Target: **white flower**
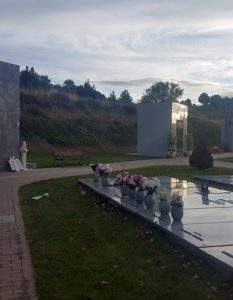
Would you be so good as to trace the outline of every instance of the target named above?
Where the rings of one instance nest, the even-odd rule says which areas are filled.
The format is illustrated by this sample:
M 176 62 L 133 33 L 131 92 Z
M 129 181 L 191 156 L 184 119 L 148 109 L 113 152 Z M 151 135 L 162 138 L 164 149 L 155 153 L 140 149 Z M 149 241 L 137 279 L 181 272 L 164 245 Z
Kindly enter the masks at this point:
M 155 184 L 155 186 L 159 187 L 160 185 L 160 180 L 156 177 L 154 177 L 153 180 Z
M 172 193 L 171 198 L 172 196 L 172 201 L 175 202 L 183 202 L 182 198 L 182 194 L 181 196 L 180 193 L 176 191 Z
M 160 186 L 160 181 L 156 178 L 152 178 L 154 179 L 148 179 L 144 181 L 143 186 L 144 188 L 153 189 Z

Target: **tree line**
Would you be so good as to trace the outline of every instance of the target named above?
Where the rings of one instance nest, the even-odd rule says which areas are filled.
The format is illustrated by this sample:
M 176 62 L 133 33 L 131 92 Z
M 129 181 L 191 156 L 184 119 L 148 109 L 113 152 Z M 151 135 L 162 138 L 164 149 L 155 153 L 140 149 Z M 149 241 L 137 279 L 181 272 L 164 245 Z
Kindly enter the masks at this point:
M 51 81 L 47 75 L 41 75 L 37 73 L 33 67 L 29 68 L 28 65 L 21 73 L 20 80 L 21 88 L 29 90 L 41 89 L 46 90 L 54 90 L 59 92 L 63 92 L 76 95 L 85 98 L 89 97 L 95 99 L 107 101 L 112 104 L 128 104 L 133 103 L 133 99 L 128 90 L 126 89 L 122 91 L 118 98 L 113 90 L 108 97 L 107 97 L 96 89 L 95 85 L 92 85 L 89 80 L 86 80 L 83 85 L 76 85 L 74 81 L 70 79 L 65 80 L 62 85 L 58 84 L 52 84 Z M 183 91 L 177 84 L 170 82 L 159 82 L 154 84 L 149 88 L 145 92 L 140 101 L 141 102 L 146 103 L 169 102 L 176 101 L 183 95 Z
M 128 90 L 124 90 L 121 92 L 118 98 L 113 90 L 108 97 L 96 89 L 95 85 L 92 85 L 88 79 L 81 85 L 77 85 L 73 80 L 69 79 L 65 80 L 63 84 L 52 84 L 51 81 L 47 75 L 41 75 L 37 73 L 33 67 L 29 68 L 28 66 L 23 70 L 21 71 L 20 82 L 22 88 L 31 90 L 34 89 L 53 90 L 57 92 L 73 94 L 83 98 L 89 98 L 104 101 L 108 101 L 111 105 L 122 104 L 134 104 L 133 99 Z M 143 95 L 139 101 L 139 103 L 150 103 L 173 102 L 178 102 L 189 107 L 195 106 L 190 99 L 180 100 L 183 95 L 183 91 L 178 84 L 166 81 L 168 82 L 155 82 L 150 88 L 146 89 Z M 227 105 L 233 103 L 233 98 L 225 97 L 218 95 L 209 96 L 206 92 L 202 92 L 198 99 L 198 102 L 205 107 L 209 106 L 214 108 L 221 109 Z
M 76 85 L 74 81 L 70 79 L 64 81 L 63 85 L 57 84 L 52 84 L 51 81 L 47 75 L 41 75 L 37 73 L 33 67 L 29 68 L 28 65 L 25 69 L 21 71 L 20 78 L 20 85 L 22 89 L 31 90 L 39 89 L 46 90 L 53 90 L 57 92 L 73 94 L 78 96 L 82 98 L 89 98 L 96 99 L 104 101 L 108 101 L 111 103 L 127 103 L 125 104 L 133 103 L 133 99 L 130 94 L 128 90 L 123 90 L 118 98 L 113 90 L 110 94 L 108 98 L 102 93 L 96 89 L 95 85 L 92 85 L 88 79 L 81 85 Z
M 211 107 L 217 109 L 221 109 L 219 110 L 225 109 L 230 106 L 231 106 L 233 102 L 233 98 L 227 97 L 226 96 L 214 95 L 209 96 L 207 93 L 203 92 L 199 97 L 198 99 L 199 103 L 203 105 L 205 107 Z
M 26 67 L 26 69 L 21 71 L 21 126 L 23 136 L 27 139 L 31 139 L 35 136 L 46 140 L 50 143 L 65 145 L 69 145 L 74 136 L 79 138 L 83 135 L 76 128 L 74 133 L 74 124 L 78 128 L 83 128 L 89 132 L 95 132 L 95 136 L 100 137 L 107 143 L 108 129 L 111 134 L 112 143 L 121 144 L 136 143 L 136 117 L 137 105 L 130 94 L 128 90 L 123 90 L 118 97 L 113 90 L 108 97 L 106 96 L 87 80 L 82 84 L 76 84 L 73 80 L 69 79 L 65 80 L 62 84 L 52 84 L 48 76 L 39 74 L 32 68 Z M 156 82 L 145 91 L 139 102 L 140 103 L 152 103 L 177 102 L 189 106 L 189 122 L 188 128 L 189 134 L 193 136 L 194 143 L 199 140 L 199 136 L 203 136 L 209 146 L 220 145 L 220 123 L 222 112 L 226 105 L 233 103 L 232 98 L 224 97 L 217 95 L 210 96 L 203 92 L 198 99 L 201 105 L 194 104 L 190 99 L 183 100 L 183 90 L 178 84 L 171 82 Z M 59 114 L 64 113 L 64 119 L 60 120 Z M 46 125 L 47 131 L 42 130 Z M 106 117 L 105 122 L 102 121 L 104 116 Z M 71 117 L 75 119 L 71 122 Z M 40 136 L 44 132 L 45 136 Z M 91 139 L 87 142 L 90 144 Z

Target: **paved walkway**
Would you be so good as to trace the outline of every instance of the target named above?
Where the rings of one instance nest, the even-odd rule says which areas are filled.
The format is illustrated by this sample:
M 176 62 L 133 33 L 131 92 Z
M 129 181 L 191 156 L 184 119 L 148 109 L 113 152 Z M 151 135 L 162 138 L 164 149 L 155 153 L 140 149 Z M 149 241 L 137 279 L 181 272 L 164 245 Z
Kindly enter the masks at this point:
M 48 169 L 38 169 L 16 174 L 17 173 L 0 173 L 0 300 L 15 299 L 36 299 L 33 270 L 28 246 L 25 238 L 24 227 L 20 210 L 18 195 L 18 187 L 35 182 L 55 178 L 82 175 L 90 173 L 90 167 L 83 167 L 52 168 Z M 187 159 L 151 159 L 147 160 L 124 162 L 111 164 L 113 170 L 119 170 L 142 167 L 166 165 L 188 165 Z M 233 169 L 233 163 L 219 161 L 215 161 L 215 166 L 229 168 Z

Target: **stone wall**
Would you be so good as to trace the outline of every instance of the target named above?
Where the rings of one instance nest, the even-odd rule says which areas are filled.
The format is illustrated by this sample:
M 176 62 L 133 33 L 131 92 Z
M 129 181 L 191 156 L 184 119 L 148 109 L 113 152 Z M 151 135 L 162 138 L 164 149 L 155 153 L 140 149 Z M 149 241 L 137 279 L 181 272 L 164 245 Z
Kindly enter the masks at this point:
M 0 171 L 8 169 L 8 161 L 10 156 L 19 157 L 20 119 L 20 71 L 19 66 L 3 62 L 0 62 Z
M 137 125 L 137 151 L 140 155 L 162 157 L 166 156 L 170 146 L 171 141 L 168 141 L 171 139 L 175 141 L 175 145 L 171 149 L 186 150 L 187 142 L 187 124 L 188 110 L 187 106 L 176 103 L 155 103 L 153 104 L 141 104 L 138 106 Z M 178 133 L 177 135 L 178 124 L 181 131 L 181 147 L 178 147 Z
M 227 112 L 229 113 L 226 112 L 222 118 L 221 129 L 221 146 L 224 151 L 232 152 L 233 150 L 233 112 L 231 111 Z
M 141 104 L 138 106 L 137 127 L 137 151 L 140 155 L 151 156 L 156 156 L 161 157 L 166 156 L 168 148 L 168 138 L 171 127 L 171 119 L 172 107 L 171 103 L 160 103 L 156 104 Z

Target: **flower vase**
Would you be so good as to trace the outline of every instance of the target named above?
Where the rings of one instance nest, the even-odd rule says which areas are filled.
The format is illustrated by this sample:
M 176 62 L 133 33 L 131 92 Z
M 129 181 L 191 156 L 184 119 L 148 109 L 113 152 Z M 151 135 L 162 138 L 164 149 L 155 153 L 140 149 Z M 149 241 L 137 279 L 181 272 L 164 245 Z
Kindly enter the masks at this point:
M 156 192 L 153 197 L 154 201 L 154 210 L 157 211 L 159 210 L 159 203 L 160 201 Z
M 130 200 L 135 201 L 136 199 L 136 192 L 134 188 L 130 188 L 129 191 L 129 196 Z
M 108 187 L 109 185 L 109 180 L 107 175 L 102 175 L 102 186 L 104 187 Z
M 154 205 L 153 193 L 148 192 L 144 200 L 146 208 L 146 209 L 151 211 L 153 209 Z
M 120 187 L 122 198 L 125 197 L 127 197 L 129 193 L 128 187 L 127 186 L 123 184 L 123 185 L 120 186 Z
M 170 205 L 170 201 L 166 200 L 160 200 L 159 205 L 159 210 L 162 216 L 164 216 L 168 215 L 171 209 Z
M 159 224 L 164 227 L 167 228 L 171 225 L 171 218 L 169 214 L 165 215 L 161 215 L 159 219 Z
M 94 183 L 98 184 L 100 180 L 100 178 L 99 173 L 95 172 L 94 171 L 93 178 Z
M 172 205 L 171 212 L 172 217 L 174 221 L 179 222 L 182 220 L 183 216 L 183 206 L 181 205 Z
M 142 188 L 139 188 L 137 192 L 136 193 L 136 201 L 138 205 L 142 205 L 145 197 L 144 192 Z

